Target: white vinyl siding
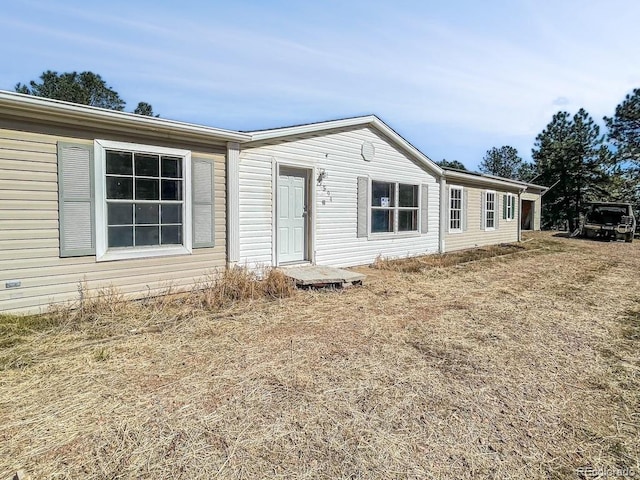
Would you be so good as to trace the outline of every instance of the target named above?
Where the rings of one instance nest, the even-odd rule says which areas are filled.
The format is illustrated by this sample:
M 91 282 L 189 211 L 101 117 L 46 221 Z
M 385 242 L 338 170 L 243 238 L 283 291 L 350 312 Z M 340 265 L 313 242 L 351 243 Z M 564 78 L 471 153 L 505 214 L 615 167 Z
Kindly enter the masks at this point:
M 78 283 L 85 281 L 88 288 L 93 289 L 115 286 L 125 295 L 138 296 L 162 292 L 169 288 L 189 288 L 215 270 L 226 266 L 225 191 L 225 149 L 222 144 L 217 151 L 210 147 L 203 151 L 189 145 L 175 145 L 176 148 L 191 148 L 196 156 L 215 161 L 215 248 L 193 249 L 193 255 L 124 260 L 113 262 L 96 262 L 95 255 L 61 258 L 59 248 L 57 148 L 59 142 L 85 145 L 93 149 L 93 140 L 85 140 L 70 134 L 66 138 L 58 135 L 0 129 L 0 311 L 35 312 L 43 310 L 51 303 L 63 302 L 78 297 Z M 5 288 L 8 280 L 18 280 L 22 285 L 17 288 Z M 125 141 L 137 140 L 130 137 Z
M 438 252 L 439 184 L 434 177 L 373 128 L 361 127 L 274 141 L 256 147 L 242 147 L 240 165 L 240 263 L 251 266 L 272 264 L 274 260 L 272 248 L 273 228 L 273 165 L 278 162 L 326 171 L 326 176 L 315 188 L 316 193 L 311 214 L 315 222 L 315 260 L 318 265 L 347 266 L 371 263 L 377 256 L 398 257 Z M 374 180 L 426 186 L 428 212 L 425 217 L 429 223 L 417 232 L 403 232 L 409 235 L 382 235 L 374 240 L 367 236 L 358 236 L 358 178 L 364 176 Z M 367 141 L 375 146 L 375 156 L 371 162 L 362 159 L 362 144 Z

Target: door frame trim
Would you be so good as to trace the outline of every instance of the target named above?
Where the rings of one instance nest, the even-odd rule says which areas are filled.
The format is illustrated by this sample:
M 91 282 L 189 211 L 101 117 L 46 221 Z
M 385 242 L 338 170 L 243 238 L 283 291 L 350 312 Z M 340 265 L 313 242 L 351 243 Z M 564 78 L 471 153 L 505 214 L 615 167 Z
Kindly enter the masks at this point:
M 316 182 L 314 181 L 316 174 L 316 170 L 315 166 L 300 165 L 296 163 L 276 160 L 272 161 L 272 265 L 277 267 L 281 264 L 278 257 L 278 209 L 277 201 L 278 193 L 278 179 L 281 167 L 289 169 L 298 170 L 305 173 L 306 179 L 306 190 L 307 216 L 305 224 L 305 250 L 303 259 L 299 262 L 285 262 L 284 264 L 289 265 L 298 263 L 303 264 L 315 264 L 315 243 L 316 207 L 315 203 L 316 193 Z
M 521 199 L 520 202 L 520 208 L 518 212 L 519 216 L 519 221 L 520 227 L 522 231 L 535 231 L 535 200 Z M 524 211 L 523 206 L 525 202 L 529 202 L 531 207 L 530 211 L 531 215 L 529 229 L 523 229 L 522 224 L 524 219 L 523 212 Z

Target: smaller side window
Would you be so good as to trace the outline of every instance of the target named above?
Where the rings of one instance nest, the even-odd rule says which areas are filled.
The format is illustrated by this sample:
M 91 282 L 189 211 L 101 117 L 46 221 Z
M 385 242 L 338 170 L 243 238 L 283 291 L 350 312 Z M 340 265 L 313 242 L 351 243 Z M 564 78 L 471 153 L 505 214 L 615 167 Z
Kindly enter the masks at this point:
M 485 224 L 485 229 L 490 230 L 495 229 L 495 220 L 496 198 L 496 193 L 492 191 L 487 191 L 485 194 L 485 216 L 484 220 Z
M 505 194 L 505 202 L 504 208 L 505 206 L 504 218 L 508 221 L 515 220 L 515 208 L 516 196 L 512 194 Z
M 462 193 L 463 191 L 461 187 L 450 187 L 449 204 L 449 231 L 454 232 L 458 232 L 462 231 Z

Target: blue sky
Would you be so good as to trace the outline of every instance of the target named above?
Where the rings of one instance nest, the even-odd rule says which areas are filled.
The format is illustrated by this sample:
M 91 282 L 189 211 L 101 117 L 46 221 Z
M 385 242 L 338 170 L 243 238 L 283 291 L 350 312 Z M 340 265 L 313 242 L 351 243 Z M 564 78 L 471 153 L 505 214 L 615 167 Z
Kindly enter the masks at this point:
M 162 117 L 231 129 L 252 130 L 374 113 L 435 161 L 458 159 L 473 170 L 491 146 L 514 145 L 527 160 L 535 138 L 559 109 L 575 112 L 582 106 L 598 120 L 613 113 L 615 107 L 633 88 L 640 87 L 640 49 L 637 39 L 640 2 L 633 0 L 588 1 L 547 0 L 427 1 L 328 0 L 304 1 L 120 1 L 23 1 L 3 2 L 0 23 L 0 51 L 4 62 L 0 73 L 0 89 L 12 90 L 15 84 L 37 78 L 45 70 L 98 72 L 126 101 L 129 112 L 141 100 L 148 101 Z

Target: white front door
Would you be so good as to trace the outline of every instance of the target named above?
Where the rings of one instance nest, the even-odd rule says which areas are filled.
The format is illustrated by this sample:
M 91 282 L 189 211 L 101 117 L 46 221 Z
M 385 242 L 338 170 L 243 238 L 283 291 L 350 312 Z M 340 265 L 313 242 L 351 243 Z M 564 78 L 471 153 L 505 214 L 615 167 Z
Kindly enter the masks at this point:
M 306 231 L 306 204 L 307 200 L 306 189 L 306 171 L 291 169 L 282 167 L 279 172 L 278 178 L 277 217 L 277 235 L 278 263 L 305 261 Z

